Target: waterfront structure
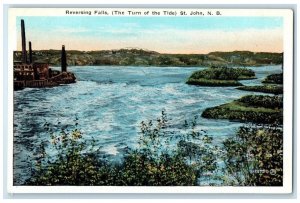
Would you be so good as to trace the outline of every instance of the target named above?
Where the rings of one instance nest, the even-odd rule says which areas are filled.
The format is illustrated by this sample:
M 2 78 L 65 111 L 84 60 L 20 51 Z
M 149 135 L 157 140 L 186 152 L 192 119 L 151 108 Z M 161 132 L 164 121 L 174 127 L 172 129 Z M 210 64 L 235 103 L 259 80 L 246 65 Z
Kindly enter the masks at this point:
M 28 87 L 37 88 L 42 87 L 46 87 L 57 86 L 61 84 L 66 84 L 73 83 L 77 80 L 74 74 L 70 72 L 67 72 L 67 63 L 65 47 L 66 46 L 62 45 L 61 64 L 61 71 L 55 71 L 50 68 L 48 63 L 34 62 L 32 55 L 32 44 L 30 40 L 29 45 L 29 62 L 27 59 L 26 41 L 25 24 L 23 18 L 21 21 L 21 28 L 22 50 L 22 61 L 14 61 L 14 90 L 22 89 Z

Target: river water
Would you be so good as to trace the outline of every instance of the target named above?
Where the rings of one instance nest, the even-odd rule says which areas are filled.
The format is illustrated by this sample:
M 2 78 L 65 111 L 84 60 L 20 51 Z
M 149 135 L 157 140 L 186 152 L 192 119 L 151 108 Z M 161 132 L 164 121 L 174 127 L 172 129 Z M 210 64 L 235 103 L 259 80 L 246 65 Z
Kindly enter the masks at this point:
M 80 67 L 68 67 L 68 70 L 76 74 L 78 83 L 50 88 L 29 88 L 14 92 L 14 185 L 22 185 L 24 180 L 29 177 L 35 154 L 34 149 L 42 143 L 50 142 L 50 136 L 45 130 L 46 122 L 51 129 L 59 131 L 62 127 L 73 126 L 78 121 L 78 127 L 83 133 L 85 139 L 95 138 L 103 153 L 107 154 L 112 160 L 121 156 L 127 146 L 132 147 L 136 146 L 141 121 L 154 120 L 161 115 L 161 111 L 165 110 L 174 129 L 180 129 L 186 120 L 190 121 L 197 115 L 201 115 L 202 111 L 206 108 L 226 103 L 252 93 L 235 89 L 235 87 L 201 87 L 184 84 L 186 80 L 192 72 L 204 68 L 194 67 L 135 67 L 84 66 Z M 197 128 L 207 131 L 208 134 L 213 136 L 215 142 L 220 143 L 229 136 L 234 134 L 241 123 L 224 120 L 206 119 L 199 117 Z M 240 81 L 246 85 L 261 85 L 261 80 L 270 74 L 281 72 L 281 66 L 267 66 L 265 67 L 250 67 L 256 72 L 257 80 Z

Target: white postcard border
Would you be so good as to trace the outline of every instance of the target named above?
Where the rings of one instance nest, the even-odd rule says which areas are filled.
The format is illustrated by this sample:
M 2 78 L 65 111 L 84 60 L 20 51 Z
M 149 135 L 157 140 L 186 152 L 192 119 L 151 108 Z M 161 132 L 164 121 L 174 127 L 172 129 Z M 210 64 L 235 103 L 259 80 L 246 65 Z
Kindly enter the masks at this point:
M 293 151 L 292 147 L 293 125 L 293 11 L 290 9 L 205 9 L 198 8 L 193 10 L 212 11 L 222 11 L 222 16 L 282 16 L 284 19 L 284 121 L 284 125 L 283 129 L 284 133 L 284 146 L 283 187 L 241 187 L 237 186 L 233 187 L 224 186 L 220 187 L 212 186 L 174 186 L 170 187 L 166 186 L 156 187 L 142 186 L 144 187 L 134 186 L 13 186 L 13 79 L 13 72 L 12 68 L 7 68 L 9 77 L 8 82 L 8 143 L 6 143 L 8 147 L 7 182 L 8 193 L 182 193 L 218 193 L 222 194 L 227 193 L 257 193 L 280 194 L 292 193 L 292 183 L 293 179 L 292 175 L 293 161 L 292 155 Z M 10 8 L 8 21 L 8 51 L 9 55 L 8 62 L 9 67 L 13 67 L 13 51 L 16 50 L 16 16 L 66 16 L 65 12 L 66 8 Z M 145 12 L 149 10 L 158 10 L 163 8 L 150 8 L 140 9 L 134 8 L 133 10 Z M 168 9 L 164 8 L 163 10 L 177 10 L 178 12 L 183 10 L 187 11 L 191 9 Z M 87 9 L 96 10 L 96 8 L 74 8 L 74 10 Z M 100 8 L 109 11 L 115 8 Z M 117 8 L 117 10 L 128 10 L 128 8 Z M 171 16 L 163 16 L 166 17 L 173 17 Z

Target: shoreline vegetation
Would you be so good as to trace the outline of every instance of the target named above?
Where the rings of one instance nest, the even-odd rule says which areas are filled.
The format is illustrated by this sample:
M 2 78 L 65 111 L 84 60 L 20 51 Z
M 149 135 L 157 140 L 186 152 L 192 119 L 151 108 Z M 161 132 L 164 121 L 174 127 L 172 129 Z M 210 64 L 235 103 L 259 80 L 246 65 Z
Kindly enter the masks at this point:
M 271 85 L 267 84 L 269 85 L 249 86 L 245 86 L 237 87 L 237 89 L 247 91 L 254 92 L 258 92 L 274 94 L 276 95 L 283 94 L 283 86 L 281 85 Z
M 272 74 L 267 76 L 262 82 L 265 85 L 251 86 L 242 86 L 235 88 L 241 90 L 255 92 L 260 92 L 273 94 L 280 96 L 257 95 L 248 95 L 234 101 L 214 107 L 208 108 L 204 110 L 201 116 L 205 118 L 222 119 L 228 119 L 232 121 L 249 122 L 260 124 L 275 124 L 282 125 L 283 121 L 283 96 L 282 98 L 283 90 L 283 74 L 281 73 L 279 74 Z
M 243 86 L 243 84 L 235 80 L 220 80 L 210 79 L 200 78 L 196 79 L 192 78 L 189 78 L 186 83 L 190 85 L 206 86 L 210 86 L 210 87 L 214 86 L 218 86 L 222 87 L 227 86 Z
M 253 86 L 247 86 L 237 87 L 237 89 L 242 90 L 248 91 L 259 92 L 268 93 L 278 95 L 283 94 L 283 73 L 279 73 L 281 74 L 273 74 L 269 75 L 262 81 L 263 85 Z
M 118 66 L 176 66 L 180 67 L 203 66 L 211 66 L 215 65 L 220 66 L 253 66 L 274 65 L 283 64 L 283 53 L 254 52 L 246 51 L 218 52 L 213 52 L 206 54 L 168 54 L 136 48 L 123 48 L 125 49 L 113 50 L 85 51 L 71 50 L 67 50 L 67 64 L 70 66 L 99 66 L 103 65 L 107 66 L 111 65 Z M 32 55 L 34 61 L 47 63 L 53 66 L 60 66 L 60 50 L 33 50 Z M 21 61 L 22 54 L 21 51 L 14 51 L 14 61 Z
M 267 76 L 262 82 L 262 83 L 273 84 L 281 84 L 282 86 L 283 82 L 283 73 L 279 73 L 281 74 L 272 74 Z
M 31 171 L 31 177 L 25 181 L 24 185 L 53 186 L 91 186 L 95 185 L 120 186 L 215 186 L 214 181 L 219 181 L 217 185 L 230 186 L 283 186 L 283 143 L 282 129 L 274 125 L 271 129 L 251 124 L 239 128 L 236 134 L 228 137 L 220 146 L 213 143 L 213 137 L 208 135 L 202 130 L 196 130 L 197 118 L 191 121 L 185 121 L 184 127 L 187 131 L 174 133 L 171 129 L 169 119 L 163 110 L 161 117 L 153 121 L 142 121 L 140 127 L 141 131 L 137 147 L 133 149 L 127 149 L 123 159 L 120 163 L 112 163 L 103 158 L 101 151 L 101 146 L 96 146 L 94 139 L 88 141 L 83 139 L 84 135 L 77 127 L 77 123 L 70 129 L 64 129 L 59 133 L 54 133 L 48 129 L 51 139 L 51 145 L 47 147 L 43 144 L 36 149 L 37 156 Z M 222 159 L 225 167 L 220 168 L 216 165 Z M 55 153 L 54 157 L 46 153 L 49 149 Z
M 282 125 L 283 119 L 283 96 L 252 95 L 248 95 L 231 102 L 214 107 L 207 108 L 202 112 L 201 116 L 205 118 L 216 119 L 228 119 L 232 121 L 246 122 L 250 122 L 258 124 L 274 124 Z M 186 84 L 201 86 L 240 86 L 235 89 L 253 92 L 259 92 L 268 93 L 276 95 L 283 95 L 283 74 L 272 74 L 267 76 L 262 82 L 265 85 L 251 86 L 245 86 L 237 80 L 255 79 L 255 72 L 249 69 L 243 68 L 229 68 L 225 66 L 221 67 L 216 66 L 212 66 L 203 70 L 193 72 L 187 80 Z
M 222 119 L 228 119 L 232 121 L 251 122 L 259 124 L 271 124 L 275 123 L 278 124 L 282 124 L 283 120 L 283 102 L 282 97 L 278 96 L 254 95 L 248 95 L 229 103 L 224 104 L 219 106 L 208 108 L 204 110 L 201 116 L 205 118 Z
M 249 69 L 243 68 L 239 68 L 217 67 L 213 66 L 206 69 L 198 71 L 195 71 L 188 79 L 186 83 L 191 85 L 210 86 L 243 86 L 243 84 L 237 81 L 240 80 L 244 80 L 255 79 L 255 72 Z

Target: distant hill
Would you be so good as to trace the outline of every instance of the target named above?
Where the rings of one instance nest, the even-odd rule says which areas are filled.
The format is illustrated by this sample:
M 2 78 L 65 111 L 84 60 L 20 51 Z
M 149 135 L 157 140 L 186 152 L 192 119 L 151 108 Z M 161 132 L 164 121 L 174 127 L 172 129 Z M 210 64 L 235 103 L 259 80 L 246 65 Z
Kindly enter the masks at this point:
M 68 65 L 74 66 L 97 65 L 109 65 L 132 66 L 210 66 L 214 65 L 219 66 L 225 65 L 228 66 L 233 66 L 237 65 L 242 66 L 257 66 L 275 64 L 283 64 L 283 53 L 276 53 L 256 52 L 244 51 L 222 52 L 212 52 L 208 54 L 164 54 L 153 51 L 151 51 L 135 48 L 129 49 L 110 50 L 92 51 L 87 51 L 67 50 L 67 61 Z M 60 58 L 61 50 L 37 50 L 33 52 L 33 61 L 45 62 L 55 66 L 60 66 Z M 21 61 L 21 51 L 14 51 L 14 61 Z

